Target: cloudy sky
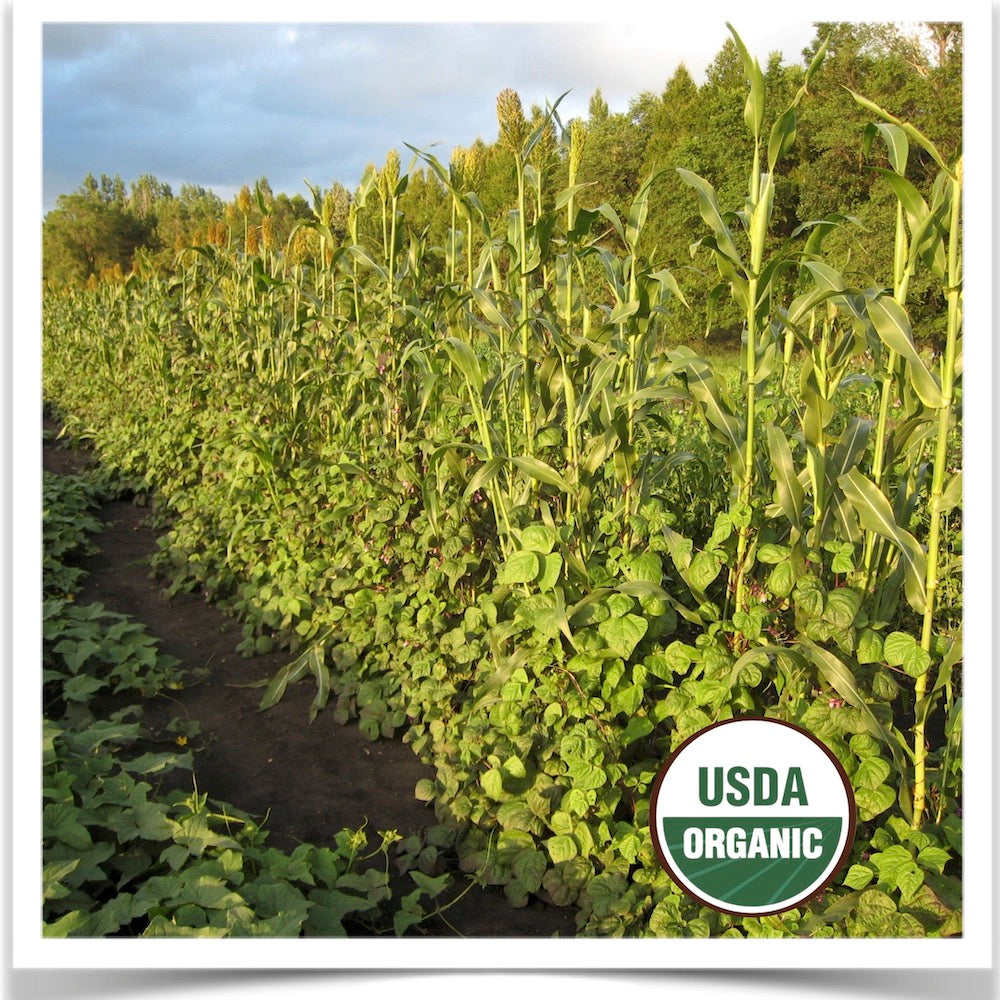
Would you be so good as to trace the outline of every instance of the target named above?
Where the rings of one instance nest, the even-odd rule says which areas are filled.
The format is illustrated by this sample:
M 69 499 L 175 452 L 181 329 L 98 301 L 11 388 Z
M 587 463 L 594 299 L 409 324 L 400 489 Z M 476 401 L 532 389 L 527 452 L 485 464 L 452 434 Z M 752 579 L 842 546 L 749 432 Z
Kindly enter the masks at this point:
M 177 189 L 183 181 L 203 185 L 228 198 L 240 185 L 266 175 L 275 191 L 306 193 L 305 180 L 327 186 L 335 179 L 353 188 L 368 161 L 381 162 L 388 148 L 437 144 L 436 155 L 447 161 L 453 146 L 496 137 L 495 97 L 507 85 L 518 90 L 526 108 L 569 92 L 559 109 L 564 120 L 585 112 L 590 95 L 599 86 L 613 111 L 626 109 L 629 99 L 645 89 L 659 91 L 682 59 L 698 80 L 729 34 L 722 15 L 705 20 L 672 18 L 669 32 L 648 18 L 624 23 L 400 23 L 44 23 L 43 28 L 43 137 L 44 209 L 51 209 L 58 194 L 76 190 L 86 173 L 120 174 L 127 183 L 148 171 Z M 801 62 L 801 50 L 815 34 L 810 23 L 746 17 L 735 25 L 751 51 L 763 61 L 772 50 L 782 50 L 787 62 Z

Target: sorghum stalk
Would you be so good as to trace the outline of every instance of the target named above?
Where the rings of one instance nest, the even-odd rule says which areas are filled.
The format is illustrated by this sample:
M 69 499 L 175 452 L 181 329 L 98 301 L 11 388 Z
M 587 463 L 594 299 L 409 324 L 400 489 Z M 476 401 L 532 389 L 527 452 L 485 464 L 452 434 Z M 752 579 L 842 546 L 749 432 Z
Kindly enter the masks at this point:
M 761 189 L 760 158 L 760 142 L 755 136 L 753 163 L 750 181 L 750 205 L 752 209 L 750 231 L 750 268 L 747 291 L 745 368 L 747 384 L 746 411 L 746 431 L 744 457 L 744 472 L 739 491 L 739 502 L 749 506 L 754 483 L 756 400 L 756 317 L 758 284 L 773 188 L 770 174 L 766 179 L 763 195 Z M 738 535 L 735 570 L 735 610 L 746 611 L 746 558 L 750 529 L 749 524 L 741 524 Z
M 940 368 L 942 404 L 938 410 L 938 422 L 930 500 L 930 522 L 926 566 L 926 605 L 922 622 L 921 649 L 930 653 L 933 635 L 933 623 L 938 585 L 938 568 L 941 528 L 940 506 L 947 466 L 947 440 L 953 405 L 958 333 L 961 309 L 959 236 L 962 162 L 959 158 L 951 179 L 951 200 L 948 245 L 947 330 L 946 345 Z M 916 830 L 921 824 L 926 804 L 926 767 L 925 722 L 918 708 L 927 691 L 927 671 L 916 678 L 914 692 L 918 715 L 913 730 L 914 773 L 913 806 L 911 825 Z
M 517 252 L 518 256 L 520 306 L 519 310 L 520 350 L 522 366 L 522 398 L 525 453 L 529 455 L 533 454 L 533 421 L 531 401 L 531 383 L 529 363 L 529 332 L 528 281 L 525 268 L 527 243 L 525 214 L 526 210 L 523 151 L 525 138 L 526 124 L 520 99 L 514 90 L 506 87 L 497 97 L 497 113 L 500 130 L 500 139 L 514 157 L 518 196 Z

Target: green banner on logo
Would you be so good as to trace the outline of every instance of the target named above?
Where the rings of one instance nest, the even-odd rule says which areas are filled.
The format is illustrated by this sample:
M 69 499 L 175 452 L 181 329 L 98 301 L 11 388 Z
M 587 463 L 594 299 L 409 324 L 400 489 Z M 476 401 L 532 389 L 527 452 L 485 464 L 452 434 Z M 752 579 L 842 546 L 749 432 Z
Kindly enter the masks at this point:
M 727 819 L 721 816 L 669 817 L 663 819 L 664 842 L 679 873 L 702 891 L 735 907 L 766 907 L 802 894 L 819 878 L 835 859 L 839 849 L 843 823 L 841 817 L 811 817 L 807 819 L 788 817 Z

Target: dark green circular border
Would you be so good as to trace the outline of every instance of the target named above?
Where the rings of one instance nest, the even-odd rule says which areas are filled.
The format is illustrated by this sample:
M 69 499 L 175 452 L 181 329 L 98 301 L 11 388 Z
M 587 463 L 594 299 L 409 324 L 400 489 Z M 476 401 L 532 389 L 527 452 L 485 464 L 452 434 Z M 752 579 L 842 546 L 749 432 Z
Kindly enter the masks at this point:
M 660 769 L 650 791 L 649 802 L 649 830 L 654 849 L 662 866 L 680 890 L 700 904 L 729 915 L 741 917 L 763 917 L 778 914 L 798 907 L 823 891 L 843 866 L 849 856 L 853 845 L 857 822 L 857 808 L 851 782 L 841 763 L 827 746 L 813 734 L 801 727 L 783 720 L 759 716 L 742 716 L 713 723 L 686 738 L 670 756 Z M 723 908 L 704 899 L 688 888 L 686 879 L 682 880 L 669 864 L 660 845 L 659 833 L 656 828 L 656 805 L 659 792 L 667 771 L 686 747 L 709 731 L 722 726 L 750 721 L 771 723 L 787 727 L 806 737 L 819 747 L 835 767 L 844 785 L 849 808 L 848 831 L 843 850 L 823 886 L 804 896 L 773 910 L 748 912 Z

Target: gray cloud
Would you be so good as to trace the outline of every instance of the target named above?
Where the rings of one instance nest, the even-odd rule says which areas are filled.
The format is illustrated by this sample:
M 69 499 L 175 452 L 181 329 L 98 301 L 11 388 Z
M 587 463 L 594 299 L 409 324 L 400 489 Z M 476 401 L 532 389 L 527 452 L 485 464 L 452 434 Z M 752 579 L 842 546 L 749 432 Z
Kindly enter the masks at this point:
M 669 37 L 635 23 L 624 25 L 573 23 L 473 24 L 407 23 L 239 24 L 46 24 L 43 31 L 44 199 L 48 210 L 58 194 L 76 189 L 86 172 L 118 174 L 128 181 L 147 171 L 174 185 L 189 182 L 211 187 L 226 197 L 232 189 L 264 174 L 276 191 L 305 192 L 304 180 L 325 185 L 336 179 L 352 187 L 368 161 L 380 162 L 388 148 L 439 143 L 445 157 L 453 146 L 496 136 L 495 96 L 505 86 L 517 88 L 526 107 L 551 101 L 570 89 L 560 109 L 563 119 L 585 112 L 590 95 L 599 85 L 612 108 L 620 111 L 643 89 L 660 90 L 682 59 L 697 76 L 728 36 L 721 20 L 710 25 L 680 22 Z M 802 23 L 742 36 L 762 60 L 777 47 L 793 62 L 814 32 Z

